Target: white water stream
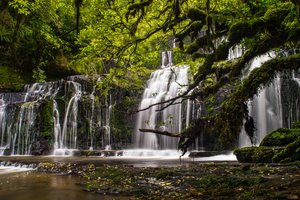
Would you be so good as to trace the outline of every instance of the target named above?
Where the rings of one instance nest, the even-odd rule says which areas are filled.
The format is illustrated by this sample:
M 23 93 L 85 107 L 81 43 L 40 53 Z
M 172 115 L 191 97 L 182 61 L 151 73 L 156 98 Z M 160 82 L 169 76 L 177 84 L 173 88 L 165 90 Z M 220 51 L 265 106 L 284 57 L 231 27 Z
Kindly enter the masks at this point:
M 282 121 L 283 121 L 282 116 L 281 90 L 281 79 L 277 76 L 271 83 L 270 85 L 264 88 L 255 95 L 253 99 L 248 101 L 248 105 L 249 115 L 253 117 L 255 124 L 256 129 L 255 132 L 255 137 L 254 139 L 255 145 L 258 145 L 267 134 L 283 126 Z M 265 62 L 275 57 L 276 56 L 274 52 L 270 52 L 255 58 L 249 63 L 249 70 L 247 74 L 256 68 L 261 66 Z M 239 146 L 242 147 L 247 146 L 251 146 L 251 142 L 249 138 L 246 134 L 244 130 L 242 130 L 239 139 Z
M 142 132 L 138 129 L 154 129 L 162 131 L 168 131 L 174 133 L 178 133 L 186 126 L 186 122 L 189 122 L 191 105 L 189 101 L 181 103 L 182 99 L 177 99 L 172 106 L 167 107 L 162 111 L 157 111 L 166 105 L 167 103 L 155 105 L 144 111 L 138 113 L 136 122 L 136 126 L 134 134 L 134 147 L 142 149 L 162 150 L 171 149 L 177 149 L 178 139 L 149 132 Z M 188 82 L 188 66 L 181 66 L 177 67 L 173 65 L 171 52 L 164 52 L 162 55 L 162 64 L 161 68 L 153 72 L 147 82 L 147 85 L 144 91 L 141 102 L 138 109 L 143 109 L 155 104 L 168 100 L 177 96 L 186 91 Z
M 40 144 L 41 131 L 40 127 L 42 118 L 41 119 L 42 106 L 53 105 L 52 117 L 53 121 L 53 144 L 50 144 L 53 149 L 52 153 L 55 155 L 70 155 L 73 150 L 78 148 L 78 132 L 80 127 L 85 126 L 87 127 L 80 130 L 82 135 L 82 131 L 87 131 L 88 139 L 84 145 L 89 145 L 90 149 L 97 146 L 98 149 L 102 145 L 110 145 L 110 140 L 102 141 L 94 141 L 95 135 L 95 130 L 104 125 L 106 130 L 105 138 L 110 138 L 109 121 L 101 122 L 110 114 L 101 115 L 100 112 L 111 112 L 109 108 L 102 110 L 101 102 L 98 97 L 95 104 L 95 96 L 96 86 L 89 85 L 85 85 L 85 81 L 90 77 L 78 76 L 73 77 L 69 77 L 65 80 L 45 83 L 36 83 L 29 85 L 25 85 L 22 92 L 10 93 L 0 93 L 0 155 L 28 155 L 32 154 L 32 148 L 39 152 Z M 82 104 L 83 98 L 88 104 L 87 106 Z M 79 116 L 79 108 L 83 114 Z

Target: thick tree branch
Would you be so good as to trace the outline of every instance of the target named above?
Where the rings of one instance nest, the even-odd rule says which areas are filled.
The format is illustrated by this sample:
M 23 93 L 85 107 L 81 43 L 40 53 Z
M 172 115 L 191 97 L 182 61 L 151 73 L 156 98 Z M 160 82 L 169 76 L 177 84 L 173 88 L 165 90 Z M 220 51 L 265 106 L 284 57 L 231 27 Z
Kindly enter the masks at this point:
M 166 131 L 162 131 L 151 129 L 139 129 L 139 131 L 144 132 L 149 132 L 161 135 L 163 135 L 171 137 L 179 137 L 182 136 L 178 133 L 173 133 Z

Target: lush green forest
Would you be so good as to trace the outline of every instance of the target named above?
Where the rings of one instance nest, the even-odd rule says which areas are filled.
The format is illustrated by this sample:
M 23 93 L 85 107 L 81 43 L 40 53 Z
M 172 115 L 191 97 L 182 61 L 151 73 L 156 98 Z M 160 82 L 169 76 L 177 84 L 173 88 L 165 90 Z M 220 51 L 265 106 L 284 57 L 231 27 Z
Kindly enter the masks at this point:
M 236 139 L 245 121 L 245 129 L 249 136 L 253 137 L 254 128 L 253 119 L 248 116 L 246 101 L 254 96 L 260 88 L 266 85 L 280 72 L 299 69 L 300 54 L 298 53 L 272 59 L 253 71 L 249 76 L 241 81 L 242 72 L 248 62 L 255 57 L 271 51 L 279 52 L 283 50 L 299 49 L 300 29 L 299 14 L 300 0 L 289 0 L 184 0 L 161 1 L 153 0 L 116 0 L 112 1 L 88 0 L 1 0 L 0 10 L 0 87 L 3 91 L 19 90 L 24 83 L 35 82 L 57 79 L 65 76 L 77 74 L 99 74 L 103 76 L 99 89 L 105 94 L 113 87 L 118 86 L 132 90 L 142 87 L 145 79 L 153 69 L 160 65 L 161 52 L 172 49 L 173 41 L 177 42 L 173 51 L 176 64 L 187 64 L 191 66 L 192 79 L 187 91 L 177 97 L 166 102 L 166 106 L 172 105 L 177 98 L 192 99 L 205 103 L 209 109 L 207 115 L 193 121 L 188 128 L 181 133 L 166 133 L 181 138 L 179 146 L 185 152 L 202 130 L 207 134 L 218 134 L 223 147 L 230 147 Z M 229 49 L 239 44 L 243 45 L 244 53 L 240 58 L 233 60 L 227 60 Z M 221 91 L 224 95 L 224 101 L 218 102 L 216 97 Z

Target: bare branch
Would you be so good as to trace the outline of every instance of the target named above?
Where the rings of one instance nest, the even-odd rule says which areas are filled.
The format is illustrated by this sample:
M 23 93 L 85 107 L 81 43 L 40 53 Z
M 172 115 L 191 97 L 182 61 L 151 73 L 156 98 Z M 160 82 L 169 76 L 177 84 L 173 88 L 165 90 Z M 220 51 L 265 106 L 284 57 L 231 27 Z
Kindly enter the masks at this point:
M 182 104 L 186 99 L 184 99 L 179 102 L 175 102 L 173 101 L 171 102 L 159 109 L 155 110 L 155 111 L 159 112 L 157 111 L 162 111 L 168 107 L 174 105 L 178 104 Z
M 171 133 L 167 131 L 162 131 L 151 129 L 139 129 L 139 131 L 144 132 L 149 132 L 157 134 L 162 135 L 173 137 L 179 137 L 182 135 L 178 133 Z
M 170 25 L 174 25 L 183 21 L 184 19 L 185 18 L 179 18 L 179 19 L 168 21 L 167 19 L 166 22 L 161 26 L 149 33 L 145 36 L 141 38 L 138 38 L 129 42 L 122 47 L 116 54 L 117 56 L 122 54 L 122 52 L 123 52 L 131 46 L 135 44 L 143 41 L 149 38 L 156 33 L 162 30 L 166 30 Z
M 171 105 L 178 99 L 186 96 L 193 88 L 191 89 L 189 89 L 180 95 L 177 96 L 167 100 L 157 103 L 149 105 L 148 107 L 137 110 L 136 111 L 131 114 L 133 114 L 143 111 L 147 110 L 155 106 L 160 105 L 166 103 L 168 103 L 168 105 L 163 108 L 165 108 L 170 106 Z M 155 111 L 159 111 L 161 110 L 157 110 Z
M 187 84 L 182 84 L 177 81 L 177 78 L 178 76 L 173 68 L 171 67 L 170 69 L 173 74 L 174 74 L 175 78 L 175 83 L 176 83 L 181 87 L 186 87 L 189 85 Z

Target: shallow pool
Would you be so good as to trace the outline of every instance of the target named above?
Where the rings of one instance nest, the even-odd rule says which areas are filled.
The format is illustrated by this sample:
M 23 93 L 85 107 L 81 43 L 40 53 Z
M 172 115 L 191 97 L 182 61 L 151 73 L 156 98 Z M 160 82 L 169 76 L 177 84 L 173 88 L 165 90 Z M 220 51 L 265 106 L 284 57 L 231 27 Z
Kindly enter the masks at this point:
M 85 192 L 81 186 L 75 183 L 79 183 L 79 177 L 69 175 L 65 176 L 60 175 L 46 174 L 33 171 L 28 171 L 24 172 L 16 171 L 12 172 L 11 169 L 8 173 L 4 173 L 6 169 L 0 168 L 0 187 L 0 199 L 3 200 L 83 200 L 116 199 L 120 199 L 120 197 L 105 196 L 94 193 Z

